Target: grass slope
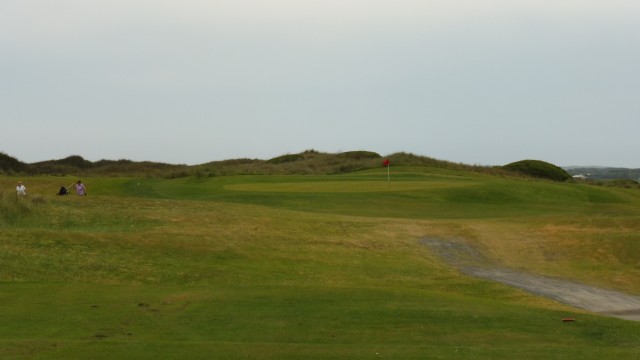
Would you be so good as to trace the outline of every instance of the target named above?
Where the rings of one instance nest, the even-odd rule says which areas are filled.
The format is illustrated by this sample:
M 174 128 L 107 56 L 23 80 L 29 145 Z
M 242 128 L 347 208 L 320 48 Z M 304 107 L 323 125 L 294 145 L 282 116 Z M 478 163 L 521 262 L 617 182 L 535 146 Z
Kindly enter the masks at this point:
M 418 241 L 422 237 L 462 238 L 483 250 L 486 256 L 502 264 L 539 273 L 568 277 L 640 294 L 637 254 L 639 234 L 640 195 L 637 190 L 507 179 L 469 172 L 423 167 L 394 168 L 391 184 L 387 183 L 385 168 L 331 176 L 239 176 L 166 180 L 133 178 L 82 178 L 89 188 L 89 197 L 54 197 L 59 185 L 71 183 L 76 178 L 38 177 L 24 179 L 31 195 L 23 199 L 8 191 L 0 194 L 0 319 L 0 359 L 214 358 L 333 359 L 385 358 L 390 359 L 444 358 L 449 359 L 633 359 L 640 355 L 639 323 L 594 316 L 502 285 L 463 276 L 440 262 Z M 0 178 L 0 188 L 12 189 L 14 178 Z M 579 321 L 567 325 L 560 321 L 563 316 L 575 316 Z

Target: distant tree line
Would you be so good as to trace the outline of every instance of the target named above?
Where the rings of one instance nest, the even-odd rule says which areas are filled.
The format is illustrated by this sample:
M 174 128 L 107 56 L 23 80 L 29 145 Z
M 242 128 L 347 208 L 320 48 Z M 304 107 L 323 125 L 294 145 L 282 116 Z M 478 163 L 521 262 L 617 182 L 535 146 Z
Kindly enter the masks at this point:
M 588 179 L 599 180 L 621 180 L 626 179 L 640 181 L 640 169 L 609 167 L 573 167 L 565 169 L 572 175 L 581 175 Z

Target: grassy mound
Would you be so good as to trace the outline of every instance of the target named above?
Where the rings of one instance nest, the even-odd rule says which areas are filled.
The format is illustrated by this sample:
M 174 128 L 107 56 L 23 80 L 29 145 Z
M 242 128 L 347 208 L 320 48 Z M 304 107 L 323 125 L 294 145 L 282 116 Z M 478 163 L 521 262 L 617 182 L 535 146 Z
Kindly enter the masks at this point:
M 571 179 L 571 175 L 567 173 L 564 169 L 550 163 L 538 160 L 522 160 L 503 166 L 504 169 L 529 176 L 557 181 L 564 181 Z

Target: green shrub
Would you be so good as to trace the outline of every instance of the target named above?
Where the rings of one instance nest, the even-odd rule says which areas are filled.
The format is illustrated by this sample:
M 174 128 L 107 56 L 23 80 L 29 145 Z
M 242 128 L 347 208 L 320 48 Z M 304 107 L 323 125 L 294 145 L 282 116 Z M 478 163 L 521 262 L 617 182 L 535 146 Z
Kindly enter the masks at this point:
M 565 181 L 572 178 L 564 169 L 550 163 L 538 160 L 523 160 L 515 162 L 503 166 L 504 169 L 533 177 L 542 178 L 558 181 Z

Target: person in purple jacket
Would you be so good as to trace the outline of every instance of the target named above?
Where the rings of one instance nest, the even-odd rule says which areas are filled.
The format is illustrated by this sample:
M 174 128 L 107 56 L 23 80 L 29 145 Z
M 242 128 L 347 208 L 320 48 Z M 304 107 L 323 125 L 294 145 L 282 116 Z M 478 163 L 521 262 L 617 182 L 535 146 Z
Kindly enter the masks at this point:
M 77 195 L 80 196 L 86 196 L 87 194 L 86 188 L 84 184 L 79 180 L 78 179 L 77 184 L 74 185 Z

